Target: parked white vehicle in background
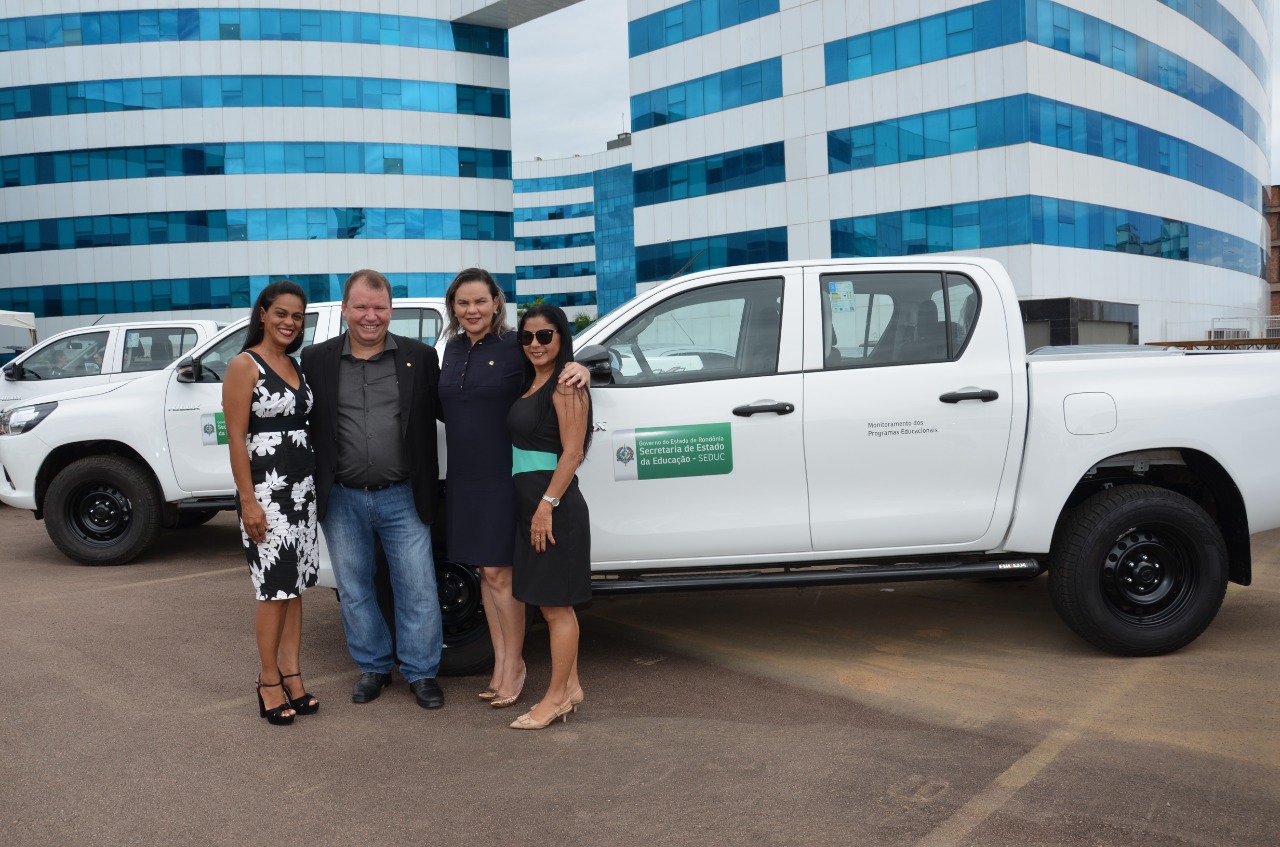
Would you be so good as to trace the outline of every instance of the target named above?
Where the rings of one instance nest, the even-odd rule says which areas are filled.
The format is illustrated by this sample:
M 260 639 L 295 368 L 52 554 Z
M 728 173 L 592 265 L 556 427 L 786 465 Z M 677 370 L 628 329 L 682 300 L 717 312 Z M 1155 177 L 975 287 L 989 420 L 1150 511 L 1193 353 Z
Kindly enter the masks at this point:
M 227 324 L 210 320 L 180 319 L 167 321 L 139 321 L 88 326 L 62 332 L 25 351 L 2 368 L 3 378 L 0 382 L 0 408 L 57 392 L 64 392 L 106 383 L 132 380 L 164 367 L 209 339 Z
M 0 500 L 43 516 L 52 541 L 71 559 L 93 565 L 128 562 L 151 545 L 162 527 L 196 526 L 235 506 L 221 405 L 221 381 L 229 360 L 241 351 L 247 330 L 247 320 L 240 320 L 182 359 L 129 382 L 108 382 L 78 390 L 47 395 L 0 413 L 1 468 Z M 435 344 L 443 325 L 443 300 L 404 299 L 396 302 L 390 330 Z M 311 304 L 305 317 L 304 344 L 330 337 L 343 329 L 339 303 Z
M 1027 356 L 1016 292 L 1004 269 L 994 261 L 963 256 L 745 265 L 663 282 L 598 320 L 574 338 L 576 356 L 593 374 L 594 443 L 577 475 L 591 511 L 594 592 L 609 593 L 969 578 L 1029 578 L 1049 570 L 1049 594 L 1066 624 L 1091 643 L 1118 655 L 1149 655 L 1178 650 L 1213 621 L 1230 580 L 1247 586 L 1251 578 L 1249 534 L 1280 526 L 1279 353 L 1222 354 L 1072 349 Z M 158 374 L 130 383 L 59 395 L 0 413 L 0 500 L 44 517 L 53 542 L 71 558 L 86 563 L 125 562 L 145 550 L 163 524 L 233 506 L 233 487 L 219 414 L 221 374 L 242 343 L 243 328 L 226 333 Z M 446 638 L 444 671 L 472 671 L 484 666 L 490 648 L 475 571 L 451 562 L 440 530 L 433 532 Z M 443 304 L 398 303 L 392 330 L 436 343 L 444 318 Z M 340 332 L 338 309 L 332 304 L 309 308 L 307 341 Z

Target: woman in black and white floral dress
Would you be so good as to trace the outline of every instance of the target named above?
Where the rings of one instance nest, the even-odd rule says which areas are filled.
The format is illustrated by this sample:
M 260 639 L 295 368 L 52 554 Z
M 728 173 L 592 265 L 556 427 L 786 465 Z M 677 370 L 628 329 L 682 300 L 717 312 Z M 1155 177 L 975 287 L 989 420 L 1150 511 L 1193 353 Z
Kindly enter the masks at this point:
M 314 479 L 314 457 L 305 427 L 313 398 L 291 353 L 302 345 L 306 302 L 303 290 L 291 281 L 281 281 L 267 285 L 255 303 L 243 352 L 229 363 L 223 386 L 223 406 L 244 546 L 257 599 L 256 631 L 261 667 L 257 683 L 260 715 L 273 724 L 291 724 L 295 715 L 315 713 L 319 701 L 306 692 L 300 673 L 301 593 L 315 584 L 318 572 L 317 525 Z

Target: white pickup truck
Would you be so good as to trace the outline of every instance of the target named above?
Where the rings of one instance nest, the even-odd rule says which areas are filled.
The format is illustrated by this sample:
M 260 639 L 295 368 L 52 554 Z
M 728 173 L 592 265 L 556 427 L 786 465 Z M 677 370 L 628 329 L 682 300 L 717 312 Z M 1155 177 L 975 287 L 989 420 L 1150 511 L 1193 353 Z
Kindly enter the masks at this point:
M 3 379 L 0 383 L 0 408 L 49 394 L 70 391 L 106 383 L 132 380 L 164 367 L 210 338 L 225 327 L 226 323 L 197 319 L 178 319 L 165 321 L 141 321 L 95 325 L 68 330 L 51 337 L 21 354 L 2 368 Z
M 221 380 L 229 360 L 241 351 L 248 324 L 243 318 L 186 357 L 170 362 L 159 371 L 128 382 L 112 382 L 44 396 L 0 410 L 0 500 L 44 517 L 50 537 L 65 555 L 85 564 L 120 564 L 131 560 L 148 548 L 163 527 L 194 527 L 235 506 L 221 405 Z M 399 300 L 392 312 L 391 331 L 435 344 L 444 324 L 444 302 L 438 298 Z M 340 303 L 311 304 L 305 318 L 304 343 L 328 338 L 342 331 Z
M 1001 265 L 985 259 L 934 257 L 752 265 L 690 275 L 654 287 L 588 327 L 575 340 L 576 355 L 593 373 L 594 443 L 578 475 L 592 514 L 592 554 L 596 593 L 972 578 L 1030 578 L 1048 569 L 1050 595 L 1067 625 L 1098 647 L 1117 654 L 1148 655 L 1176 650 L 1195 639 L 1215 617 L 1229 582 L 1251 582 L 1249 534 L 1280 526 L 1280 441 L 1272 432 L 1280 411 L 1279 354 L 1265 353 L 1190 355 L 1141 347 L 1125 352 L 1078 349 L 1027 356 L 1015 290 Z M 109 395 L 64 397 L 56 407 L 23 407 L 0 419 L 0 500 L 44 515 L 54 541 L 77 561 L 125 561 L 146 547 L 131 538 L 145 508 L 207 509 L 230 503 L 232 489 L 226 454 L 198 424 L 212 415 L 215 384 L 182 382 L 239 349 L 233 333 L 194 353 L 193 361 Z M 443 548 L 436 554 L 446 626 L 446 669 L 467 670 L 482 664 L 488 644 L 474 573 L 452 564 Z M 126 526 L 94 536 L 84 529 L 101 512 L 111 527 Z M 135 442 L 149 432 L 151 451 Z

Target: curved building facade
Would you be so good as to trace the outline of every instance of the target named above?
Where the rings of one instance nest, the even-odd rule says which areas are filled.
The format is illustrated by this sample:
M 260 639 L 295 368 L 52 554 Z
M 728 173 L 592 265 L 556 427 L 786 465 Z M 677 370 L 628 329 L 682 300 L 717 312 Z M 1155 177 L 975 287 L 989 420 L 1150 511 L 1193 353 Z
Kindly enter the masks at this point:
M 536 300 L 563 307 L 571 317 L 585 315 L 595 318 L 635 296 L 634 187 L 629 140 L 623 135 L 606 152 L 563 159 L 515 163 L 514 196 L 517 301 L 521 306 Z
M 658 280 L 697 255 L 694 268 L 761 260 L 951 252 L 982 253 L 1006 263 L 1023 299 L 1069 297 L 1139 306 L 1142 340 L 1201 336 L 1211 317 L 1255 316 L 1266 311 L 1265 256 L 1269 243 L 1261 199 L 1268 182 L 1268 2 L 1264 0 L 1131 0 L 983 0 L 979 2 L 844 0 L 631 1 L 629 30 L 636 195 L 637 270 L 639 282 Z
M 511 163 L 506 30 L 576 0 L 354 0 L 267 9 L 227 0 L 200 4 L 9 0 L 0 4 L 0 309 L 36 312 L 42 333 L 136 312 L 238 316 L 268 280 L 298 279 L 317 300 L 335 298 L 347 273 L 363 266 L 386 271 L 400 295 L 439 295 L 458 268 L 489 267 L 517 303 L 542 298 L 588 314 L 606 311 L 646 286 L 687 270 L 771 260 L 946 252 L 979 253 L 1005 262 L 1024 301 L 1070 299 L 1137 310 L 1141 341 L 1202 337 L 1213 320 L 1266 314 L 1264 186 L 1269 182 L 1269 0 L 628 0 L 631 147 L 557 162 Z
M 454 2 L 397 3 L 398 15 L 376 0 L 284 9 L 211 2 L 200 8 L 121 9 L 129 3 L 65 2 L 7 5 L 7 10 L 38 8 L 43 14 L 0 19 L 0 309 L 34 311 L 44 333 L 102 315 L 175 312 L 240 315 L 267 281 L 288 276 L 304 285 L 314 299 L 335 299 L 349 271 L 370 266 L 386 272 L 400 295 L 439 295 L 458 268 L 477 265 L 498 269 L 502 283 L 514 292 L 510 133 L 506 29 L 451 20 Z

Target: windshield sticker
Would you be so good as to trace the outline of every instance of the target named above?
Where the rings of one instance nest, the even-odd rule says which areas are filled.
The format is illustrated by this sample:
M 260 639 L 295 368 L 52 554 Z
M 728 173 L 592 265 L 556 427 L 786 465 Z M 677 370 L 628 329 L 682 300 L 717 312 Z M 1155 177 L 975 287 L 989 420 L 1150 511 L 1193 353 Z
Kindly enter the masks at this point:
M 227 432 L 224 415 L 221 411 L 217 413 L 202 415 L 201 419 L 202 445 L 224 445 L 228 444 Z
M 853 285 L 851 281 L 829 281 L 828 286 L 828 295 L 832 313 L 851 313 L 855 311 Z
M 730 474 L 733 468 L 731 423 L 724 423 L 618 430 L 613 437 L 613 457 L 614 477 L 616 481 L 645 480 Z

